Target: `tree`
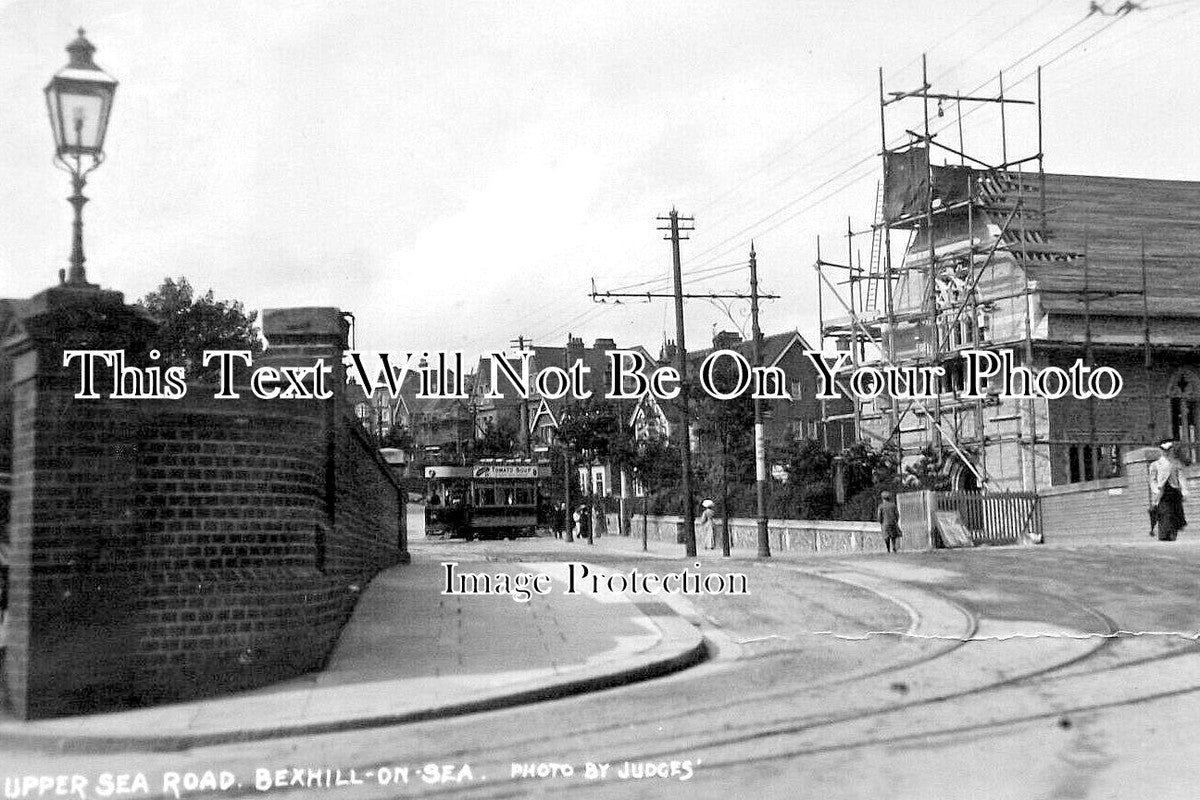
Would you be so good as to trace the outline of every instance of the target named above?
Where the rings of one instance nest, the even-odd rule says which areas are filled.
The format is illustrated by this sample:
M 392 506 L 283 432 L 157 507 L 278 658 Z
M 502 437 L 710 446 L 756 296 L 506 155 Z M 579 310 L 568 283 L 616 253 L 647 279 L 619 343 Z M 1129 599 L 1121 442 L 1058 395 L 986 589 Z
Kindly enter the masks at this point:
M 633 451 L 630 432 L 624 421 L 625 409 L 612 400 L 595 396 L 591 396 L 581 401 L 570 403 L 562 411 L 556 433 L 559 439 L 569 445 L 576 453 L 600 460 L 610 460 L 619 467 L 628 461 Z
M 702 493 L 714 498 L 720 498 L 723 513 L 750 514 L 754 505 L 749 502 L 755 482 L 754 421 L 754 408 L 751 391 L 747 389 L 740 394 L 728 399 L 720 399 L 703 392 L 695 401 L 696 417 L 695 428 L 702 448 L 697 460 L 700 471 L 698 486 Z M 715 369 L 711 381 L 713 388 L 723 394 L 732 393 L 737 387 L 739 375 L 728 360 L 721 360 Z
M 787 479 L 783 486 L 775 489 L 772 494 L 773 505 L 785 518 L 810 519 L 828 519 L 835 516 L 836 496 L 832 477 L 834 457 L 817 442 L 811 439 L 793 443 L 785 454 L 784 469 Z
M 211 289 L 197 298 L 190 283 L 184 276 L 175 281 L 168 276 L 157 290 L 150 292 L 138 302 L 161 323 L 149 346 L 161 352 L 159 364 L 184 367 L 190 379 L 215 374 L 216 364 L 203 367 L 202 355 L 205 350 L 248 350 L 254 355 L 261 354 L 263 347 L 256 324 L 257 312 L 246 312 L 241 301 L 217 301 Z
M 939 491 L 944 491 L 950 489 L 950 482 L 948 474 L 948 461 L 946 452 L 935 449 L 932 445 L 928 445 L 920 453 L 917 459 L 905 467 L 905 483 L 912 488 L 928 489 Z
M 646 494 L 652 498 L 652 506 L 656 511 L 669 509 L 677 512 L 680 498 L 679 490 L 681 471 L 681 465 L 678 451 L 664 435 L 656 434 L 646 439 L 635 442 L 626 462 L 635 478 L 642 486 Z
M 512 456 L 518 450 L 519 423 L 507 417 L 501 417 L 497 424 L 488 419 L 480 437 L 473 442 L 473 457 L 487 457 Z
M 894 451 L 877 450 L 860 441 L 843 451 L 841 458 L 846 501 L 841 509 L 843 518 L 851 520 L 873 520 L 882 493 L 885 489 L 894 491 L 902 487 L 896 472 L 896 457 Z
M 411 450 L 414 440 L 412 435 L 408 428 L 402 425 L 395 425 L 380 439 L 379 448 L 393 448 L 407 452 Z

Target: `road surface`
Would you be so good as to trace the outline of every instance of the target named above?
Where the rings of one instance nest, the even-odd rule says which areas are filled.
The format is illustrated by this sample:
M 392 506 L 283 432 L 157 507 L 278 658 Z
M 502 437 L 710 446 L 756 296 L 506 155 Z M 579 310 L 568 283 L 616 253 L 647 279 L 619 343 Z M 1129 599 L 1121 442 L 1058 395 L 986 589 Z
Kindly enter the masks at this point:
M 390 798 L 394 797 L 973 798 L 1196 797 L 1192 765 L 1200 758 L 1199 545 L 1150 542 L 1090 548 L 1020 547 L 771 562 L 735 561 L 730 567 L 748 574 L 750 597 L 704 597 L 694 603 L 699 620 L 721 648 L 707 663 L 664 678 L 528 706 L 413 724 L 164 753 L 10 752 L 25 771 L 43 773 L 141 772 L 150 776 L 148 796 L 160 796 L 162 772 L 225 770 L 242 786 L 182 796 Z M 648 568 L 641 558 L 545 541 L 413 543 L 418 558 L 543 561 L 576 558 L 618 569 Z M 293 768 L 341 770 L 342 786 L 265 788 L 268 781 L 290 782 Z

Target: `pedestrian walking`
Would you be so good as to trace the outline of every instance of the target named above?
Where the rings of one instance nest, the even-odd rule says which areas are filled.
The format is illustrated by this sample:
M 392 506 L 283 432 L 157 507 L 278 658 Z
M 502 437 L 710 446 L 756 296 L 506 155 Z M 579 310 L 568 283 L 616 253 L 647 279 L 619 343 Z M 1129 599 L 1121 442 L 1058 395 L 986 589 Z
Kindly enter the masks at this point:
M 902 535 L 899 524 L 899 518 L 898 507 L 895 501 L 894 494 L 890 491 L 883 491 L 881 495 L 881 501 L 877 509 L 876 518 L 880 525 L 887 552 L 896 552 L 898 548 L 898 540 Z
M 553 508 L 552 519 L 552 530 L 556 539 L 563 539 L 566 528 L 568 515 L 565 503 L 560 502 Z
M 701 541 L 707 541 L 705 549 L 716 549 L 715 527 L 713 523 L 715 515 L 714 510 L 714 502 L 708 498 L 702 501 L 702 511 L 696 526 L 697 534 Z
M 1150 467 L 1151 508 L 1157 521 L 1158 540 L 1163 541 L 1173 541 L 1177 539 L 1179 531 L 1187 525 L 1183 504 L 1184 499 L 1188 496 L 1187 482 L 1182 473 L 1183 465 L 1176 454 L 1175 441 L 1166 438 L 1160 444 L 1161 456 Z
M 581 539 L 585 538 L 591 541 L 591 537 L 592 517 L 591 510 L 587 504 L 581 504 L 576 511 L 574 517 L 576 524 L 576 535 L 577 539 Z

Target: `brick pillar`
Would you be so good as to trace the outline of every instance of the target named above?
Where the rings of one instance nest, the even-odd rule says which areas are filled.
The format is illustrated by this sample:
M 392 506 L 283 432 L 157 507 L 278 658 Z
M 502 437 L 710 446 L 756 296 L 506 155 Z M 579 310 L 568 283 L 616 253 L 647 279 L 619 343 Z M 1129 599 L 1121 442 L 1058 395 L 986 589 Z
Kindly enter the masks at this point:
M 1128 490 L 1131 496 L 1143 498 L 1144 504 L 1148 507 L 1150 499 L 1149 478 L 1149 466 L 1160 457 L 1161 451 L 1155 447 L 1144 447 L 1124 454 L 1123 459 Z
M 262 315 L 263 333 L 268 342 L 268 349 L 260 361 L 267 365 L 292 364 L 311 366 L 319 357 L 332 366 L 333 370 L 330 386 L 344 403 L 345 369 L 342 363 L 343 353 L 348 347 L 349 323 L 340 310 L 332 307 L 301 307 L 303 308 L 265 309 Z
M 336 512 L 336 453 L 337 431 L 342 407 L 346 402 L 345 369 L 341 362 L 343 352 L 348 346 L 349 322 L 338 308 L 331 307 L 302 307 L 281 309 L 265 309 L 262 314 L 263 333 L 268 342 L 268 349 L 260 360 L 262 364 L 276 367 L 292 365 L 310 367 L 319 359 L 332 366 L 326 387 L 334 393 L 333 401 L 320 401 L 324 408 L 322 435 L 318 456 L 324 463 L 324 479 L 323 498 L 327 524 L 315 534 L 316 567 L 323 571 L 325 567 L 326 542 L 334 524 Z
M 385 562 L 408 561 L 404 495 L 391 478 L 388 483 L 396 493 L 398 513 L 395 549 L 368 557 L 360 552 L 361 562 L 354 567 L 343 557 L 347 549 L 341 546 L 336 554 L 328 545 L 331 537 L 343 543 L 348 529 L 360 527 L 346 518 L 355 503 L 348 495 L 353 463 L 364 456 L 364 445 L 380 471 L 390 477 L 391 473 L 374 447 L 350 432 L 358 427 L 346 385 L 346 371 L 342 359 L 348 346 L 349 322 L 340 310 L 331 306 L 264 310 L 262 318 L 268 348 L 260 362 L 270 366 L 297 365 L 311 367 L 318 358 L 333 367 L 325 385 L 335 394 L 331 400 L 321 401 L 325 408 L 325 484 L 324 491 L 327 525 L 316 532 L 317 567 L 328 574 L 346 577 L 351 573 L 355 581 L 367 580 Z
M 155 324 L 140 308 L 125 305 L 119 292 L 61 286 L 34 296 L 17 315 L 17 332 L 3 344 L 12 364 L 13 439 L 11 512 L 8 530 L 10 562 L 9 641 L 4 663 L 4 679 L 12 709 L 24 719 L 89 710 L 95 698 L 107 696 L 122 685 L 122 620 L 133 599 L 122 592 L 121 572 L 127 570 L 136 547 L 131 508 L 136 467 L 136 410 L 130 401 L 76 399 L 79 367 L 63 368 L 64 349 L 125 349 L 131 363 L 136 363 Z M 111 389 L 107 374 L 97 383 L 102 395 Z

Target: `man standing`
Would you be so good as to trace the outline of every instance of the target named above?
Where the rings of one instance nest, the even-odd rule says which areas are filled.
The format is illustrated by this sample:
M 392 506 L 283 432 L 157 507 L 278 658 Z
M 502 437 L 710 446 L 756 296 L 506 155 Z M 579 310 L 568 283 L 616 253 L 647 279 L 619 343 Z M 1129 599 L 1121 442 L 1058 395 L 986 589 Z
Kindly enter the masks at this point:
M 882 491 L 881 496 L 881 501 L 877 509 L 876 518 L 881 527 L 881 532 L 884 539 L 886 552 L 898 551 L 897 540 L 902 535 L 899 525 L 899 518 L 898 507 L 895 500 L 894 495 L 891 491 Z
M 714 505 L 713 501 L 709 499 L 705 499 L 702 503 L 702 513 L 695 526 L 697 541 L 707 541 L 708 543 L 704 545 L 705 549 L 716 549 L 716 539 L 715 530 L 713 522 L 714 518 Z
M 1150 466 L 1151 507 L 1156 513 L 1159 541 L 1175 541 L 1179 531 L 1187 525 L 1183 504 L 1188 493 L 1187 482 L 1182 473 L 1182 465 L 1175 453 L 1175 443 L 1169 439 L 1160 442 L 1161 457 Z
M 555 538 L 560 539 L 564 538 L 569 515 L 565 503 L 560 502 L 553 508 L 552 519 L 552 526 Z

